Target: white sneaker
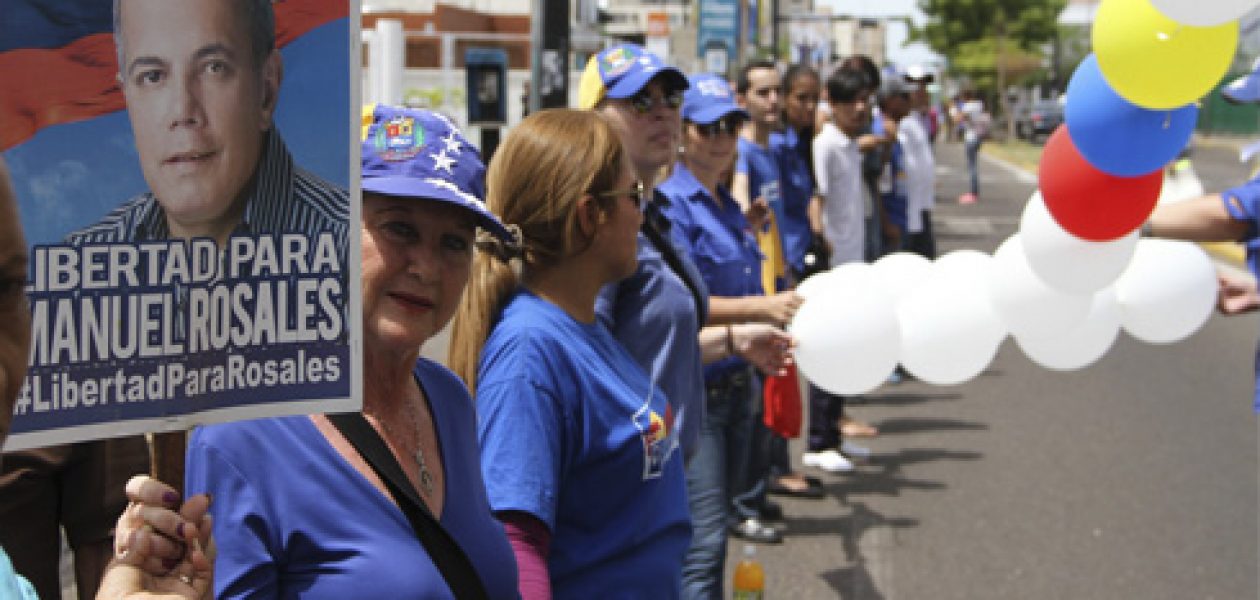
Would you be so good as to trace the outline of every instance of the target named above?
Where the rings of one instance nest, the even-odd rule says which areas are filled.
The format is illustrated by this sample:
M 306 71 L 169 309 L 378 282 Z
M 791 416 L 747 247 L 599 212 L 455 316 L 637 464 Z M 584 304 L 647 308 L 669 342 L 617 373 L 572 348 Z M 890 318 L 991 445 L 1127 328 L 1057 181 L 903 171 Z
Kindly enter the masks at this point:
M 840 448 L 840 452 L 844 455 L 858 459 L 866 459 L 870 457 L 872 453 L 871 449 L 867 447 L 858 445 L 848 441 L 842 441 Z
M 854 464 L 847 458 L 838 451 L 834 449 L 829 449 L 817 452 L 807 452 L 802 455 L 802 463 L 806 466 L 819 468 L 825 471 L 833 473 L 848 472 L 854 470 Z

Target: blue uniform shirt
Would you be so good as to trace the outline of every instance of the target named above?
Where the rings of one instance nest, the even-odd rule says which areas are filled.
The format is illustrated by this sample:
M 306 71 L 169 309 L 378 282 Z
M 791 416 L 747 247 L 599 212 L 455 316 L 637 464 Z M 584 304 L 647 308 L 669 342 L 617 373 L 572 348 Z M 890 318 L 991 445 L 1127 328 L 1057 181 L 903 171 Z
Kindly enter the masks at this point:
M 1248 265 L 1254 275 L 1260 276 L 1260 175 L 1240 186 L 1225 191 L 1221 193 L 1225 208 L 1234 219 L 1246 222 L 1248 226 L 1247 232 L 1241 241 L 1245 245 Z M 1260 350 L 1255 357 L 1256 378 L 1255 389 L 1253 396 L 1253 405 L 1256 411 L 1260 413 Z
M 716 202 L 683 164 L 675 165 L 673 175 L 659 187 L 660 191 L 671 200 L 666 211 L 673 224 L 675 239 L 689 252 L 712 296 L 725 297 L 740 297 L 763 294 L 761 279 L 761 255 L 748 223 L 734 199 L 722 188 L 718 188 L 719 198 Z M 746 362 L 736 357 L 729 357 L 705 367 L 705 379 L 710 380 L 747 366 Z
M 594 598 L 617 597 L 674 598 L 680 595 L 682 562 L 691 534 L 682 461 L 667 399 L 637 363 L 602 324 L 577 322 L 560 308 L 524 290 L 510 300 L 486 342 L 480 358 L 476 396 L 483 474 L 493 511 L 523 510 L 544 522 L 552 533 L 548 566 L 554 598 Z
M 808 204 L 815 191 L 812 179 L 812 166 L 807 155 L 812 140 L 803 140 L 794 128 L 788 128 L 783 133 L 771 133 L 770 145 L 779 161 L 781 178 L 780 183 L 782 201 L 771 207 L 777 220 L 786 263 L 797 272 L 804 270 L 804 257 L 808 250 L 812 237 L 808 215 Z
M 657 192 L 644 217 L 654 221 L 679 258 L 683 273 L 676 273 L 665 260 L 661 251 L 641 232 L 638 237 L 638 266 L 633 276 L 602 288 L 596 303 L 597 316 L 650 376 L 653 383 L 664 391 L 674 409 L 674 428 L 679 431 L 679 442 L 687 458 L 694 453 L 705 411 L 703 365 L 698 342 L 698 331 L 707 318 L 707 287 L 687 252 L 675 243 L 670 232 L 671 226 L 660 208 L 669 201 Z M 701 302 L 699 306 L 684 277 L 696 287 Z
M 781 177 L 778 159 L 770 146 L 763 147 L 740 136 L 738 140 L 738 153 L 734 172 L 747 174 L 749 182 L 750 199 L 754 200 L 759 197 L 763 197 L 771 209 L 778 213 L 781 209 L 782 200 Z

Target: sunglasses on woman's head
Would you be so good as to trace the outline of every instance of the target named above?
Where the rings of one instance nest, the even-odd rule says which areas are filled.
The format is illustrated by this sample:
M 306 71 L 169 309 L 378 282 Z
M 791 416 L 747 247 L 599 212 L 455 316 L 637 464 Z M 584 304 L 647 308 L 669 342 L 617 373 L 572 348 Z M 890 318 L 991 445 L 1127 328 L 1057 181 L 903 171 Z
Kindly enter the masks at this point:
M 692 123 L 702 137 L 713 137 L 719 134 L 738 135 L 739 130 L 743 123 L 743 119 L 736 117 L 728 117 L 706 124 Z
M 677 110 L 681 105 L 683 101 L 683 92 L 679 90 L 674 90 L 668 91 L 659 96 L 653 96 L 647 89 L 643 89 L 628 98 L 627 99 L 630 105 L 637 113 L 642 114 L 650 113 L 653 109 L 662 104 L 666 107 L 672 110 Z

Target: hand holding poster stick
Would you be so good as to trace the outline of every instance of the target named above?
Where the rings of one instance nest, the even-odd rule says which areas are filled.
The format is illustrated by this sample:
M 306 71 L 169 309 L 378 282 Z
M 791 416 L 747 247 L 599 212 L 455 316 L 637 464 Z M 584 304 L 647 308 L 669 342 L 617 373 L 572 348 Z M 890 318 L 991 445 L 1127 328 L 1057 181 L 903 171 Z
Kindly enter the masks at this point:
M 178 431 L 154 434 L 150 442 L 151 472 L 152 477 L 158 481 L 165 482 L 182 496 L 183 492 L 185 457 L 188 431 Z

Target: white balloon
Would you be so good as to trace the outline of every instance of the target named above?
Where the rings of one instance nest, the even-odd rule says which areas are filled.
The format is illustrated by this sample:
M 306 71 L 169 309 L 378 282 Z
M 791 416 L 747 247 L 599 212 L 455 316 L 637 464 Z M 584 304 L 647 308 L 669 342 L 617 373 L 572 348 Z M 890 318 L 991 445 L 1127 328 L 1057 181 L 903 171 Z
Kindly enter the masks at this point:
M 821 272 L 812 275 L 799 282 L 794 291 L 802 298 L 807 299 L 821 288 L 825 283 L 827 272 Z
M 1045 368 L 1060 371 L 1069 371 L 1081 369 L 1092 364 L 1103 357 L 1115 342 L 1120 328 L 1120 309 L 1115 298 L 1114 288 L 1108 286 L 1093 295 L 1087 316 L 1074 327 L 1040 335 L 1013 334 L 1017 344 L 1029 359 Z
M 1022 241 L 1018 233 L 1007 238 L 993 255 L 992 268 L 989 273 L 989 289 L 995 310 L 1013 335 L 1037 336 L 1056 333 L 1073 327 L 1083 321 L 1089 310 L 1091 296 L 1082 294 L 1070 294 L 1050 287 L 1032 271 L 1025 256 Z
M 871 285 L 872 281 L 871 265 L 858 261 L 843 264 L 826 271 L 811 276 L 799 283 L 795 290 L 797 294 L 803 298 L 818 294 L 824 289 L 837 284 L 844 288 L 849 289 Z
M 908 294 L 912 293 L 916 287 L 922 285 L 932 267 L 932 262 L 921 255 L 907 252 L 896 252 L 880 258 L 871 265 L 878 285 L 885 288 L 895 306 Z
M 813 288 L 797 312 L 788 330 L 796 340 L 795 361 L 801 372 L 814 384 L 834 394 L 853 395 L 869 391 L 886 381 L 895 368 L 899 354 L 900 336 L 895 312 L 887 294 L 873 283 L 869 265 L 854 262 L 852 267 L 833 269 L 822 283 Z
M 1094 242 L 1079 238 L 1066 231 L 1053 219 L 1039 192 L 1033 194 L 1026 206 L 1021 219 L 1020 234 L 1028 264 L 1034 273 L 1049 286 L 1067 293 L 1090 294 L 1114 283 L 1131 259 L 1139 237 L 1137 230 L 1119 239 L 1103 242 Z
M 1194 243 L 1159 239 L 1143 239 L 1138 246 L 1132 262 L 1116 283 L 1116 295 L 1121 311 L 1121 324 L 1131 336 L 1148 343 L 1159 344 L 1176 342 L 1192 334 L 1205 324 L 1215 305 L 1218 292 L 1218 283 L 1215 268 L 1207 254 Z
M 1255 0 L 1151 0 L 1151 4 L 1167 17 L 1182 24 L 1199 27 L 1209 27 L 1219 25 L 1240 18 L 1258 4 Z
M 928 383 L 947 385 L 962 383 L 978 375 L 989 365 L 1006 333 L 1005 327 L 993 308 L 988 294 L 987 275 L 992 259 L 987 255 L 969 249 L 951 253 L 936 261 L 924 284 L 903 300 L 897 310 L 901 329 L 902 364 L 911 374 Z

